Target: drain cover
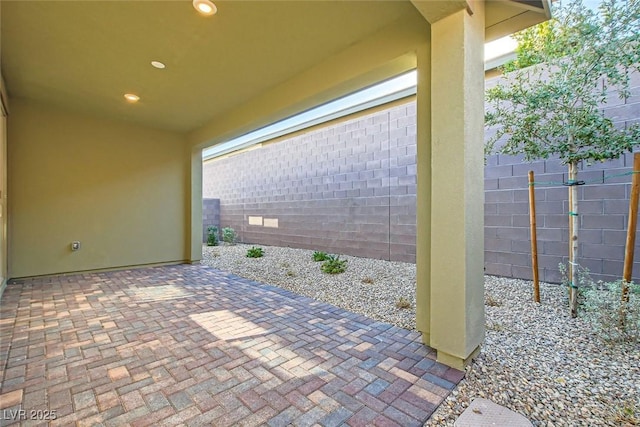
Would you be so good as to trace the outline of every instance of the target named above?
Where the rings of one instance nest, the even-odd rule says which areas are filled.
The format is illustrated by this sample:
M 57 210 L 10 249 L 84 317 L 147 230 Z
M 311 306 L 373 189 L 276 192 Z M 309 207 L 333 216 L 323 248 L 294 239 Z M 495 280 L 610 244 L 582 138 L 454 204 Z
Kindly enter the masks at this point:
M 454 424 L 454 427 L 491 427 L 495 426 L 502 427 L 506 426 L 513 427 L 532 427 L 532 423 L 525 417 L 493 402 L 487 399 L 480 398 L 476 398 L 471 404 L 460 416 Z

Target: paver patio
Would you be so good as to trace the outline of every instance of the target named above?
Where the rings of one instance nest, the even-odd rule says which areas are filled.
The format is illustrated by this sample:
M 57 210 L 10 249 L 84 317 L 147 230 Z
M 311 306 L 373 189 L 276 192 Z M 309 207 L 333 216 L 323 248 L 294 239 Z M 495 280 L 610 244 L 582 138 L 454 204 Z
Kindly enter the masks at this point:
M 464 374 L 434 361 L 436 352 L 421 344 L 419 334 L 367 318 L 330 305 L 203 266 L 183 265 L 98 273 L 15 280 L 8 285 L 1 302 L 0 348 L 2 425 L 47 425 L 43 418 L 55 416 L 50 425 L 93 425 L 116 426 L 176 425 L 361 426 L 421 426 Z

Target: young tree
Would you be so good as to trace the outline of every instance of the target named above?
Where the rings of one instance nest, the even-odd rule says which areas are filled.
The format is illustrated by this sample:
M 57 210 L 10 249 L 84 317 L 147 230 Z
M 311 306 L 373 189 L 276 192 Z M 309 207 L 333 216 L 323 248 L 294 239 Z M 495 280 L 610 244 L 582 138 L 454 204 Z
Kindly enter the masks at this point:
M 570 249 L 569 254 L 570 305 L 572 317 L 577 315 L 577 264 L 579 257 L 578 232 L 579 228 L 577 191 L 579 162 L 590 163 L 617 158 L 640 143 L 640 125 L 636 124 L 624 128 L 616 125 L 603 113 L 602 106 L 612 91 L 625 100 L 629 95 L 629 73 L 638 72 L 640 60 L 640 0 L 604 0 L 597 13 L 585 7 L 580 0 L 573 0 L 566 4 L 557 4 L 553 11 L 554 18 L 541 26 L 528 29 L 515 36 L 519 43 L 516 60 L 505 68 L 511 71 L 503 82 L 486 91 L 487 109 L 485 120 L 487 126 L 497 126 L 497 133 L 486 144 L 485 153 L 522 154 L 527 161 L 557 156 L 568 168 Z

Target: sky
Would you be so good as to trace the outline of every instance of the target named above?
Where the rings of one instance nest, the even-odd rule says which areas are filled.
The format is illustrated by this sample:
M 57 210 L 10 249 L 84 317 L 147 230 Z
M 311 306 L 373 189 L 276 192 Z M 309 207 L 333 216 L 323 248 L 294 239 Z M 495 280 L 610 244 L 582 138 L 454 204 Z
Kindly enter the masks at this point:
M 502 55 L 506 53 L 513 52 L 517 45 L 517 43 L 509 36 L 507 36 L 485 44 L 485 61 L 495 58 Z M 585 6 L 591 9 L 597 9 L 598 5 L 603 1 L 601 0 L 582 0 Z

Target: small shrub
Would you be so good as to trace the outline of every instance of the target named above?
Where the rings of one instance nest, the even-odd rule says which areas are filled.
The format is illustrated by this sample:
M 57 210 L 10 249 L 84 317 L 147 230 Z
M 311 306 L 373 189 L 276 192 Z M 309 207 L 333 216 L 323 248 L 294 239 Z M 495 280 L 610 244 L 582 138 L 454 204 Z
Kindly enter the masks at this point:
M 296 272 L 292 270 L 288 270 L 286 273 L 287 276 L 290 277 L 295 277 L 297 276 Z
M 375 280 L 370 277 L 366 277 L 362 279 L 361 282 L 365 284 L 373 284 Z
M 323 252 L 315 251 L 313 254 L 313 260 L 317 262 L 321 261 L 325 261 L 329 260 L 330 256 L 327 253 Z
M 633 426 L 640 425 L 640 407 L 637 403 L 630 400 L 630 401 L 625 402 L 620 406 L 614 408 L 614 413 L 613 420 L 616 425 L 627 426 Z
M 218 235 L 218 228 L 214 226 L 209 226 L 207 229 L 207 245 L 210 246 L 217 246 L 219 242 Z
M 628 303 L 623 303 L 621 298 L 623 282 L 619 281 L 606 283 L 598 287 L 593 287 L 583 291 L 583 306 L 582 315 L 592 326 L 595 333 L 604 341 L 608 343 L 625 342 L 640 342 L 640 286 L 632 282 L 628 284 L 628 293 L 629 299 Z
M 505 328 L 503 324 L 496 322 L 486 323 L 485 327 L 487 330 L 497 332 L 501 332 L 505 331 Z
M 578 290 L 578 296 L 581 297 L 581 288 L 591 288 L 599 285 L 591 278 L 589 269 L 581 266 L 582 265 L 576 265 L 578 279 L 578 283 L 574 285 Z M 562 285 L 569 287 L 571 285 L 569 275 L 569 271 L 567 265 L 562 263 L 558 264 L 559 271 L 561 274 Z
M 409 301 L 403 297 L 400 297 L 396 303 L 396 307 L 400 309 L 407 309 L 411 308 L 411 305 Z
M 231 244 L 235 244 L 237 237 L 237 235 L 234 229 L 230 227 L 226 227 L 222 229 L 222 233 L 223 241 L 226 243 Z
M 485 305 L 492 307 L 498 307 L 502 305 L 502 303 L 493 297 L 489 295 L 488 294 L 485 298 Z
M 339 256 L 335 256 L 331 255 L 332 256 L 328 256 L 327 260 L 322 264 L 321 269 L 324 272 L 330 274 L 336 274 L 343 273 L 346 269 L 347 260 L 339 260 Z
M 600 280 L 597 284 L 591 277 L 589 269 L 576 264 L 578 283 L 572 285 L 569 275 L 569 269 L 567 265 L 559 262 L 558 267 L 561 274 L 562 285 L 566 286 L 568 290 L 573 286 L 577 293 L 577 297 L 578 307 L 582 307 L 584 304 L 584 292 L 588 289 L 602 287 L 602 283 Z M 569 297 L 569 291 L 566 296 Z
M 247 250 L 247 252 L 246 257 L 253 258 L 258 258 L 263 256 L 264 252 L 262 248 L 260 247 L 251 247 L 251 248 Z

